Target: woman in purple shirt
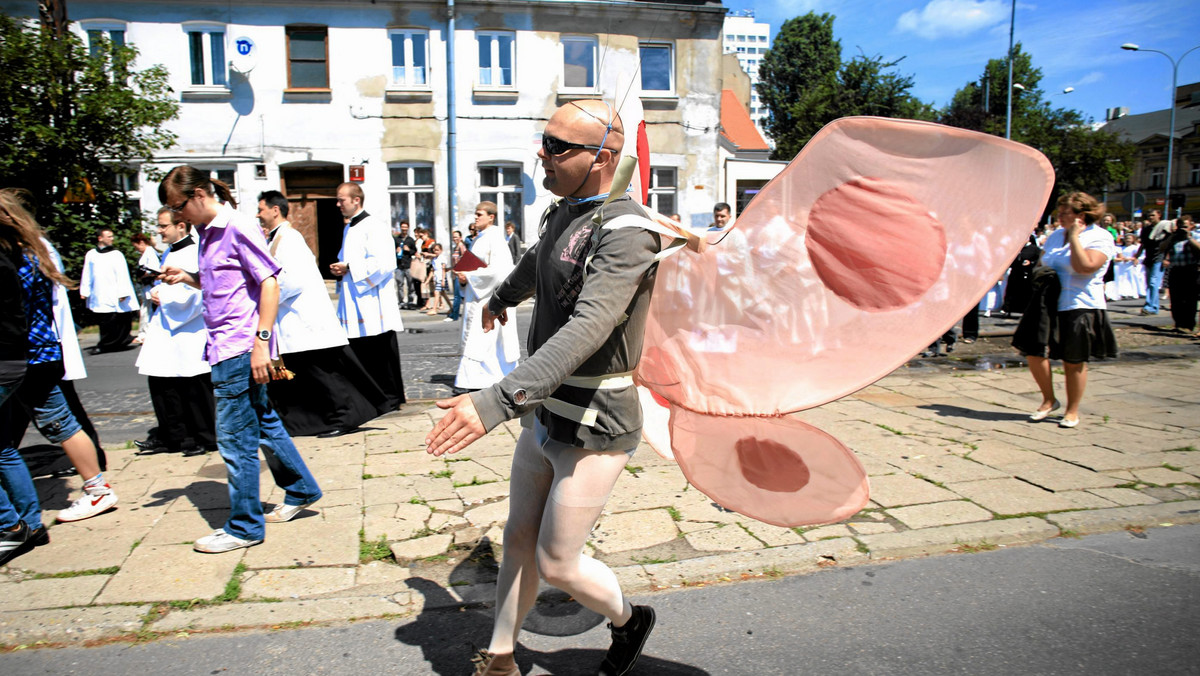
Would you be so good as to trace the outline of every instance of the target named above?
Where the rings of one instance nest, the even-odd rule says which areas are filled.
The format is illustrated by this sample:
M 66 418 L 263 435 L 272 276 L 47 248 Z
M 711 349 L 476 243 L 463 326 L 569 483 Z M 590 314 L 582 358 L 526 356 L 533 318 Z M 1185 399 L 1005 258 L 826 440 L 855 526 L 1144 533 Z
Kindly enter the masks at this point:
M 169 265 L 163 269 L 161 279 L 168 283 L 187 283 L 202 290 L 205 322 L 210 335 L 204 352 L 211 366 L 216 407 L 218 448 L 227 467 L 231 507 L 225 527 L 195 541 L 194 550 L 215 554 L 258 544 L 264 540 L 265 522 L 287 522 L 323 495 L 269 401 L 267 388 L 276 347 L 271 329 L 275 322 L 279 296 L 278 265 L 268 251 L 267 244 L 255 219 L 235 211 L 236 203 L 227 185 L 186 164 L 172 169 L 159 186 L 159 200 L 195 228 L 199 237 L 199 272 L 194 274 Z M 259 450 L 261 446 L 275 481 L 286 493 L 284 502 L 265 515 L 259 497 Z

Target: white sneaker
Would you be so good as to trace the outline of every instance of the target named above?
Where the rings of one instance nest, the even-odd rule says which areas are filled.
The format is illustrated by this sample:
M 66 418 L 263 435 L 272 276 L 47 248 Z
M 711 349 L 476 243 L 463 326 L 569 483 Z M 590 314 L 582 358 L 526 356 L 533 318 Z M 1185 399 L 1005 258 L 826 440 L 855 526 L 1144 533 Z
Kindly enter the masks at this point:
M 262 543 L 262 540 L 241 539 L 228 533 L 221 528 L 210 535 L 199 538 L 194 542 L 193 549 L 198 552 L 209 553 L 221 553 L 249 547 Z
M 299 505 L 288 505 L 281 503 L 277 505 L 271 512 L 265 514 L 264 519 L 267 523 L 280 523 L 290 521 L 303 510 L 309 507 L 317 501 L 315 501 Z
M 107 483 L 102 486 L 85 490 L 83 495 L 67 508 L 59 512 L 57 516 L 57 522 L 71 522 L 83 520 L 96 516 L 113 508 L 118 503 L 118 496 Z

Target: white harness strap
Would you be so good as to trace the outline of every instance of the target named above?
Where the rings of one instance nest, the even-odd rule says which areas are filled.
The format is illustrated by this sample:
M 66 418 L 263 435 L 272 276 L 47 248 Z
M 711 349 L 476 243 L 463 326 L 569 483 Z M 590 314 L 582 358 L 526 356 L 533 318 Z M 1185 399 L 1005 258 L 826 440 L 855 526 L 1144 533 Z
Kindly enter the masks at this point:
M 559 416 L 573 421 L 587 427 L 594 427 L 599 413 L 596 409 L 586 408 L 557 399 L 551 398 L 547 398 L 541 403 L 546 409 Z
M 581 388 L 597 390 L 612 390 L 623 389 L 633 385 L 633 371 L 599 376 L 569 376 L 564 380 L 563 384 Z

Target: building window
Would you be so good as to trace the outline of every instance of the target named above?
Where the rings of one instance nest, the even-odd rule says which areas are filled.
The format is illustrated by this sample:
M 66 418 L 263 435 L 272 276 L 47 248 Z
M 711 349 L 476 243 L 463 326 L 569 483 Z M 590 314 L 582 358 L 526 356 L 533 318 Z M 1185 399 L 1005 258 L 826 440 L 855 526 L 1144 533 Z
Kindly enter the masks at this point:
M 89 53 L 92 57 L 100 56 L 105 49 L 106 44 L 115 47 L 125 46 L 125 24 L 89 23 L 84 25 L 87 37 Z
M 1200 185 L 1200 163 L 1192 163 L 1190 169 L 1189 184 L 1193 186 Z
M 671 167 L 651 167 L 651 180 L 648 192 L 650 207 L 661 214 L 669 216 L 677 212 L 677 188 L 676 169 Z
M 595 85 L 597 45 L 597 41 L 595 37 L 572 36 L 566 36 L 561 39 L 563 54 L 563 84 L 564 88 L 583 89 L 593 89 Z
M 391 29 L 389 33 L 392 50 L 392 73 L 391 82 L 392 86 L 402 88 L 424 88 L 428 86 L 428 31 L 413 29 Z
M 523 229 L 523 191 L 522 168 L 520 164 L 479 164 L 479 201 L 491 201 L 498 205 L 497 225 L 502 227 L 509 223 L 514 226 L 516 235 L 524 242 Z
M 1159 189 L 1163 188 L 1164 168 L 1162 167 L 1155 167 L 1150 169 L 1151 177 L 1150 175 L 1151 180 L 1149 188 L 1152 189 Z
M 407 220 L 413 230 L 417 227 L 424 227 L 432 232 L 434 224 L 434 178 L 432 163 L 402 163 L 389 165 L 389 189 L 391 205 L 391 225 L 393 230 L 398 230 L 400 221 Z
M 668 43 L 640 43 L 641 75 L 641 91 L 662 95 L 674 93 L 674 70 L 672 45 Z
M 329 89 L 328 62 L 328 29 L 323 26 L 290 26 L 286 28 L 287 37 L 288 89 Z
M 499 87 L 510 88 L 514 86 L 515 38 L 512 32 L 479 31 L 477 34 L 479 61 L 478 85 L 486 87 Z
M 185 24 L 184 28 L 188 37 L 190 61 L 190 84 L 197 88 L 227 88 L 228 84 L 225 51 L 225 27 L 221 25 L 207 25 Z

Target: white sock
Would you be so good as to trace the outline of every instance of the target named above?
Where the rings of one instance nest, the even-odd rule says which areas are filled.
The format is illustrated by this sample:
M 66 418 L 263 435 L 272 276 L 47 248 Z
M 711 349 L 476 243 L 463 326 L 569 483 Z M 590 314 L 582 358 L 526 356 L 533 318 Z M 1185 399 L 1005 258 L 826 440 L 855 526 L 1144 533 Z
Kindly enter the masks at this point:
M 86 492 L 95 493 L 106 493 L 111 491 L 111 488 L 107 485 L 102 472 L 87 480 L 86 480 L 83 487 Z

